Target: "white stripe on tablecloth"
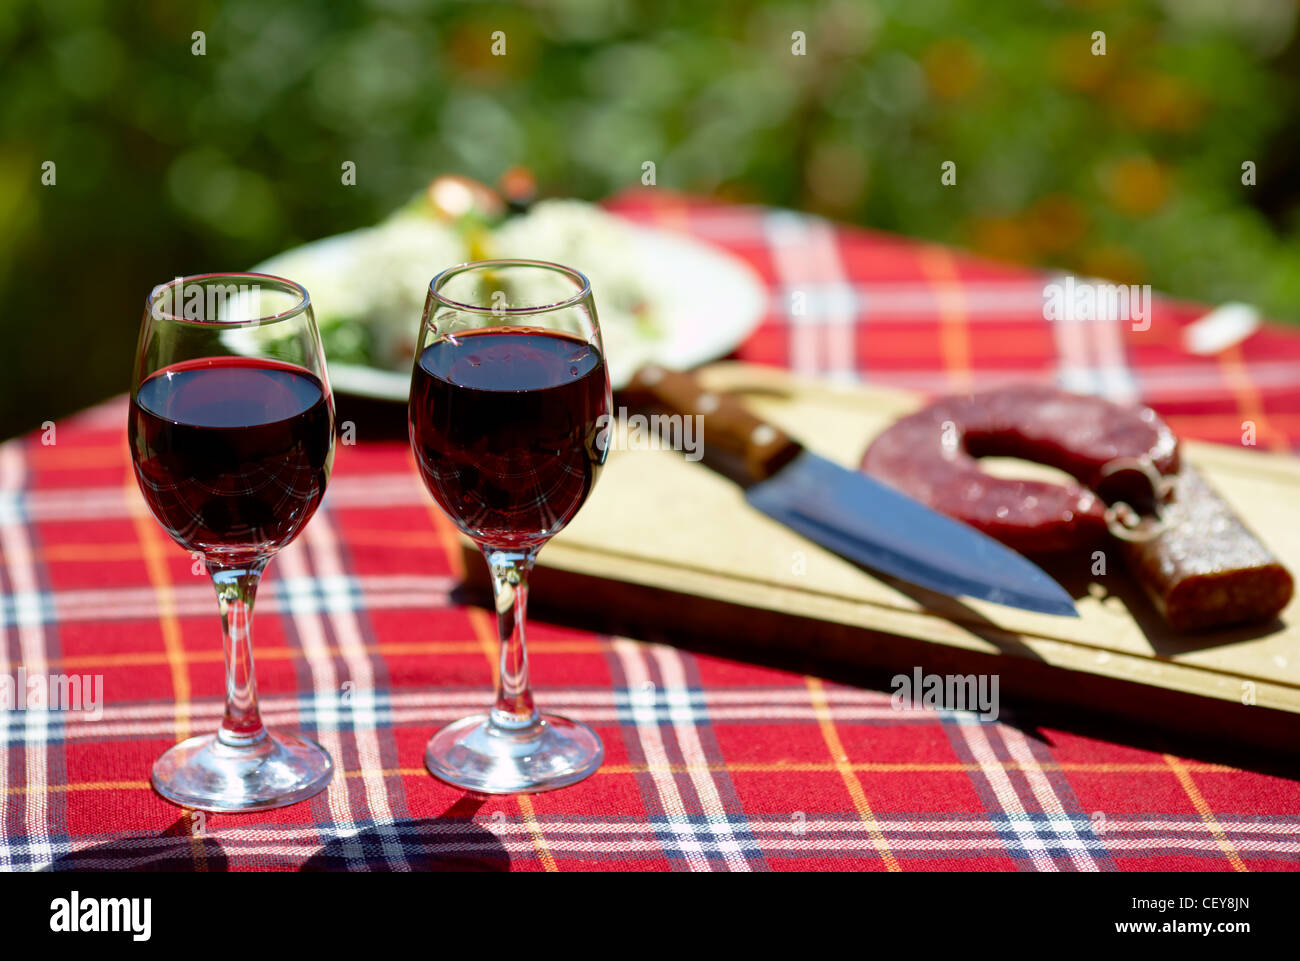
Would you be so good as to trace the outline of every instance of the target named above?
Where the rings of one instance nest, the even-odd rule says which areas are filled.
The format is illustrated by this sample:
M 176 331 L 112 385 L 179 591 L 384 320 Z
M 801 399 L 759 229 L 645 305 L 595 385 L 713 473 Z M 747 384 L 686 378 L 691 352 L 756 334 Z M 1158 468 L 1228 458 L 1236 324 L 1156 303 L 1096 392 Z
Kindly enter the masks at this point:
M 845 277 L 833 225 L 819 218 L 778 210 L 765 216 L 765 226 L 779 288 L 790 294 L 801 292 L 805 298 L 805 311 L 795 314 L 789 301 L 781 305 L 788 319 L 791 366 L 797 373 L 824 376 L 843 382 L 856 381 L 859 375 L 856 362 L 854 292 Z
M 648 702 L 644 694 L 586 689 L 547 689 L 546 699 L 581 720 L 616 723 L 624 719 L 635 701 L 659 722 L 668 722 L 685 711 L 698 720 L 798 722 L 818 719 L 811 707 L 790 703 L 792 691 L 783 689 L 749 688 L 739 691 L 680 692 L 671 709 L 665 704 Z M 366 705 L 366 723 L 453 720 L 482 705 L 482 691 L 415 690 L 377 691 Z M 142 736 L 165 736 L 171 732 L 176 705 L 165 702 L 105 705 L 98 720 L 71 713 L 63 718 L 63 736 L 68 740 Z M 322 719 L 334 724 L 352 724 L 354 711 L 337 700 L 305 693 L 301 695 L 271 695 L 260 698 L 260 709 L 268 727 Z M 918 710 L 901 716 L 889 704 L 887 695 L 846 690 L 827 695 L 838 720 L 933 723 L 951 714 Z M 193 701 L 189 715 L 202 725 L 216 726 L 223 714 L 223 702 L 215 696 Z M 22 726 L 23 711 L 0 715 L 0 734 Z
M 49 712 L 37 710 L 24 713 L 25 734 L 23 751 L 26 783 L 24 826 L 27 847 L 33 859 L 44 860 L 50 856 L 47 789 L 48 775 L 47 741 Z M 21 516 L 6 516 L 0 524 L 0 547 L 9 576 L 12 594 L 19 611 L 26 600 L 40 596 L 27 528 Z M 28 618 L 28 623 L 18 623 L 20 663 L 32 674 L 45 674 L 47 670 L 44 629 L 40 620 Z M 22 448 L 14 443 L 0 447 L 0 490 L 19 491 L 24 484 L 25 468 Z
M 996 755 L 988 736 L 989 725 L 982 724 L 972 715 L 958 718 L 956 726 L 987 782 L 1002 811 L 1007 814 L 1011 828 L 1015 832 L 1017 845 L 1028 854 L 1035 868 L 1044 872 L 1055 872 L 1059 870 L 1053 858 L 1044 851 L 1045 846 L 1039 836 L 1035 824 L 1029 817 L 1005 769 Z
M 1059 317 L 1051 322 L 1057 350 L 1059 386 L 1067 390 L 1102 396 L 1119 403 L 1132 403 L 1138 401 L 1140 390 L 1128 365 L 1123 332 L 1132 321 L 1126 318 L 1104 317 L 1093 319 Z M 1096 284 L 1101 282 L 1086 278 L 1074 278 L 1077 284 Z M 1047 278 L 1046 283 L 1064 283 L 1064 275 Z
M 642 692 L 654 691 L 640 645 L 622 638 L 616 638 L 612 645 L 623 669 L 635 727 L 649 773 L 669 822 L 666 828 L 673 836 L 672 841 L 693 871 L 712 871 L 709 862 L 701 853 L 700 840 L 692 825 L 677 787 L 664 744 L 658 716 L 647 703 L 652 696 Z
M 1091 394 L 1097 392 L 1098 382 L 1091 364 L 1087 333 L 1084 327 L 1085 321 L 1070 317 L 1058 317 L 1051 324 L 1057 355 L 1058 384 L 1062 389 L 1073 392 Z M 987 377 L 987 371 L 981 375 Z
M 687 716 L 694 721 L 814 722 L 819 716 L 813 707 L 794 703 L 791 690 L 762 688 L 704 693 L 683 690 L 675 692 L 672 706 L 638 691 L 587 689 L 546 690 L 547 702 L 580 720 L 600 723 L 625 721 L 629 714 L 662 725 Z M 452 721 L 461 717 L 470 709 L 482 707 L 481 691 L 416 690 L 377 691 L 363 704 L 361 724 Z M 160 703 L 105 705 L 98 720 L 71 713 L 63 717 L 62 736 L 69 740 L 170 735 L 176 708 L 174 704 Z M 268 728 L 314 722 L 319 725 L 351 725 L 358 721 L 351 706 L 325 692 L 260 697 L 260 709 Z M 967 714 L 919 709 L 899 715 L 883 693 L 833 689 L 826 694 L 839 722 L 935 723 Z M 189 716 L 201 726 L 216 726 L 224 710 L 221 698 L 209 697 L 190 703 Z M 0 732 L 21 730 L 25 711 L 0 715 Z M 11 733 L 10 740 L 16 744 L 23 736 Z
M 298 610 L 315 609 L 318 613 L 363 608 L 371 610 L 450 605 L 450 592 L 457 582 L 454 578 L 443 576 L 378 575 L 334 580 L 327 589 L 312 578 L 278 578 L 263 584 L 257 601 L 260 609 L 276 613 L 291 603 Z M 152 587 L 109 590 L 70 590 L 18 597 L 0 597 L 0 626 L 55 621 L 153 619 L 157 614 L 157 596 Z M 178 616 L 206 616 L 214 610 L 211 585 L 196 583 L 172 588 L 174 611 Z
M 1089 839 L 1080 836 L 1077 821 L 1068 814 L 1039 763 L 1023 733 L 1017 729 L 1004 725 L 999 729 L 1011 759 L 1019 763 L 1021 771 L 1042 811 L 1049 815 L 1048 826 L 1062 838 L 1062 844 L 1069 849 L 1071 857 L 1079 871 L 1097 872 L 1100 868 L 1085 846 L 1080 848 L 1076 842 L 1087 844 Z
M 888 314 L 890 323 L 934 324 L 936 315 L 957 292 L 961 298 L 961 308 L 972 324 L 993 323 L 1001 326 L 1012 323 L 1039 324 L 1043 319 L 1043 281 L 1035 278 L 1017 282 L 986 282 L 982 281 L 942 282 L 859 283 L 851 286 L 857 301 L 873 314 Z
M 934 834 L 962 841 L 1002 845 L 1001 827 L 986 815 L 964 812 L 949 818 L 940 816 L 916 818 L 885 817 L 873 826 L 860 820 L 825 816 L 798 823 L 799 836 L 822 834 L 868 835 L 876 827 L 897 834 Z M 431 820 L 420 824 L 418 833 L 433 836 L 464 834 L 467 826 L 485 827 L 497 835 L 532 837 L 535 822 L 558 835 L 567 834 L 616 836 L 653 832 L 655 824 L 633 816 L 623 820 L 583 821 L 566 819 L 568 815 L 538 813 L 528 820 L 509 818 L 502 813 L 502 819 L 485 821 Z M 1199 818 L 1175 817 L 1163 822 L 1111 820 L 1107 824 L 1107 833 L 1134 834 L 1145 831 L 1187 832 L 1184 838 L 1126 837 L 1120 842 L 1134 848 L 1164 844 L 1194 844 L 1205 850 L 1221 851 L 1215 841 L 1204 834 L 1205 822 Z M 1300 853 L 1300 839 L 1294 817 L 1289 823 L 1221 822 L 1226 832 L 1241 836 L 1248 849 Z M 211 828 L 203 836 L 217 841 L 252 842 L 268 840 L 268 835 L 277 834 L 287 842 L 293 837 L 316 837 L 322 830 L 327 836 L 334 830 L 305 823 Z M 789 819 L 758 815 L 747 818 L 733 816 L 725 823 L 699 825 L 700 834 L 714 836 L 749 831 L 766 842 L 794 833 Z M 169 836 L 136 834 L 119 838 L 116 845 L 123 849 L 155 847 Z M 60 850 L 74 849 L 101 842 L 78 838 L 60 843 Z M 1057 845 L 1063 849 L 1082 849 L 1091 843 L 1077 838 Z M 900 843 L 931 844 L 935 838 L 900 838 Z M 1065 820 L 1088 823 L 1082 814 Z M 188 835 L 175 837 L 185 844 Z M 869 853 L 876 851 L 873 846 L 863 848 Z
M 9 727 L 7 723 L 0 726 L 0 838 L 4 837 L 10 801 L 8 761 Z M 0 529 L 15 523 L 23 523 L 20 516 L 9 516 L 5 509 L 11 504 L 4 499 L 4 492 L 11 490 L 10 479 L 3 474 L 5 461 L 0 454 Z M 5 619 L 0 615 L 0 674 L 9 675 L 8 647 L 9 640 Z M 0 870 L 10 869 L 9 848 L 6 844 L 0 854 Z M 4 445 L 4 449 L 21 450 L 20 445 L 12 443 Z M 5 559 L 0 555 L 0 567 Z
M 383 776 L 375 772 L 383 769 L 382 757 L 376 730 L 376 718 L 374 706 L 375 680 L 371 662 L 354 609 L 331 610 L 329 615 L 341 653 L 355 687 L 351 694 L 354 738 L 357 748 L 359 767 L 367 773 L 362 778 L 369 815 L 378 822 L 391 822 L 393 817 Z M 307 546 L 312 556 L 321 593 L 329 595 L 332 584 L 347 580 L 341 561 L 332 518 L 328 512 L 320 511 L 305 530 Z M 379 837 L 387 862 L 399 870 L 410 871 L 411 865 L 404 860 L 400 846 L 385 832 Z
M 857 360 L 856 341 L 856 302 L 842 263 L 836 238 L 836 230 L 830 222 L 815 217 L 810 224 L 810 256 L 829 277 L 833 293 L 825 307 L 825 345 L 827 353 L 826 370 L 832 380 L 844 383 L 856 382 L 860 377 Z
M 631 712 L 636 719 L 668 724 L 690 712 L 695 722 L 815 722 L 819 715 L 810 708 L 789 707 L 776 709 L 762 705 L 728 708 L 679 705 L 672 710 L 662 704 L 650 704 L 647 695 L 633 695 L 631 703 L 606 706 L 585 706 L 581 697 L 547 690 L 547 703 L 564 707 L 563 713 L 588 723 L 619 723 Z M 451 722 L 482 706 L 481 690 L 475 698 L 472 693 L 408 695 L 386 698 L 379 694 L 367 708 L 361 724 L 378 724 L 381 720 L 391 724 Z M 269 727 L 293 726 L 296 722 L 330 726 L 351 725 L 355 719 L 348 708 L 325 691 L 296 697 L 262 698 L 263 722 Z M 105 709 L 103 718 L 96 721 L 71 713 L 64 717 L 62 737 L 67 740 L 119 737 L 166 737 L 174 731 L 174 706 L 166 716 L 111 719 L 112 709 Z M 836 708 L 835 715 L 837 722 L 871 721 L 920 724 L 933 723 L 938 719 L 915 710 L 903 716 L 886 708 Z M 191 702 L 189 715 L 196 720 L 210 719 L 214 727 L 222 715 L 222 704 L 215 700 Z M 25 711 L 0 715 L 0 728 L 8 724 L 12 732 L 22 729 Z M 9 733 L 11 744 L 25 740 L 22 734 Z
M 748 687 L 732 691 L 680 691 L 674 698 L 674 709 L 704 710 L 707 703 L 711 713 L 749 718 L 786 718 L 793 712 L 799 717 L 816 719 L 816 712 L 796 703 L 798 691 L 761 687 Z M 924 716 L 929 721 L 953 715 L 927 708 L 919 708 L 901 714 L 890 705 L 889 696 L 880 692 L 843 689 L 827 693 L 827 699 L 836 709 L 838 718 L 882 720 Z M 482 706 L 482 690 L 402 689 L 377 693 L 370 704 L 397 706 Z M 585 688 L 548 689 L 547 696 L 584 709 L 605 709 L 611 712 L 628 708 L 631 702 L 642 695 L 622 691 Z M 146 703 L 110 704 L 103 707 L 102 718 L 106 721 L 169 718 L 175 708 L 167 702 Z M 293 695 L 270 695 L 260 700 L 267 709 L 289 710 L 298 698 Z M 223 703 L 215 697 L 198 700 L 196 708 L 197 715 L 221 716 Z M 667 707 L 655 704 L 650 706 L 667 718 Z M 720 705 L 741 705 L 735 709 Z
M 340 689 L 321 620 L 315 605 L 308 606 L 296 603 L 290 594 L 288 609 L 298 635 L 312 679 L 312 705 L 316 712 L 317 741 L 330 754 L 336 769 L 326 792 L 326 801 L 332 824 L 342 827 L 355 826 L 345 781 L 341 774 L 342 743 L 337 724 L 331 719 L 338 705 Z M 288 545 L 273 560 L 288 577 L 306 581 L 309 572 L 304 555 L 305 548 L 300 539 Z M 360 843 L 343 836 L 346 857 L 360 865 L 365 862 Z
M 699 737 L 695 722 L 700 713 L 690 703 L 688 692 L 689 686 L 680 652 L 675 648 L 655 644 L 651 650 L 664 684 L 663 695 L 682 757 L 703 812 L 712 824 L 723 826 L 725 834 L 718 843 L 730 870 L 744 872 L 752 869 L 729 825 L 727 815 L 708 765 L 708 758 Z
M 1139 400 L 1140 391 L 1128 364 L 1123 332 L 1131 323 L 1130 319 L 1114 317 L 1095 320 L 1088 325 L 1096 352 L 1099 394 L 1117 403 L 1132 404 Z

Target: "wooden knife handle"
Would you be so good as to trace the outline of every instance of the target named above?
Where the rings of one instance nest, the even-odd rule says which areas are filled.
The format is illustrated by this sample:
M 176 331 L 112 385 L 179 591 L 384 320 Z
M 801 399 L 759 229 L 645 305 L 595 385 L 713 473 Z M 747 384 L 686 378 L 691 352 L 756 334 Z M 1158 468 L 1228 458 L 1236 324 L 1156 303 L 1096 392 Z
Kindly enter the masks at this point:
M 715 448 L 737 463 L 743 476 L 735 479 L 756 483 L 772 476 L 802 451 L 802 446 L 778 428 L 751 414 L 736 397 L 708 390 L 694 374 L 651 365 L 642 368 L 634 376 L 626 391 L 634 398 L 642 398 L 671 413 L 687 416 L 700 415 L 703 419 L 702 441 L 706 449 Z

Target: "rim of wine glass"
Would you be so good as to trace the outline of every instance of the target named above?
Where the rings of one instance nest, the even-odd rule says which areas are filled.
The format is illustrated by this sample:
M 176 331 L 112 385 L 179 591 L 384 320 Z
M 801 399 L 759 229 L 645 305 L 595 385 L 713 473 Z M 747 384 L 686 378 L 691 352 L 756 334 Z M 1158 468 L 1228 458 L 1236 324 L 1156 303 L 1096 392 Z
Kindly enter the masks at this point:
M 153 287 L 146 299 L 146 313 L 154 319 L 188 325 L 230 328 L 253 327 L 289 319 L 300 314 L 311 307 L 310 294 L 304 286 L 290 279 L 271 274 L 247 271 L 234 272 L 217 272 L 179 277 Z M 299 302 L 285 310 L 274 314 L 239 320 L 210 320 L 181 317 L 165 312 L 155 310 L 155 298 L 160 290 L 178 285 L 183 288 L 187 283 L 209 281 L 218 279 L 251 279 L 281 285 L 284 292 L 298 294 Z
M 432 279 L 429 286 L 430 294 L 441 304 L 450 308 L 478 314 L 520 316 L 535 315 L 570 307 L 586 299 L 592 293 L 589 279 L 580 271 L 557 263 L 540 260 L 509 258 L 467 262 L 445 269 Z M 466 304 L 452 300 L 441 293 L 439 287 L 454 277 L 470 270 L 482 270 L 507 268 L 526 267 L 539 268 L 562 274 L 579 284 L 577 292 L 568 298 L 550 304 L 526 307 L 481 306 Z

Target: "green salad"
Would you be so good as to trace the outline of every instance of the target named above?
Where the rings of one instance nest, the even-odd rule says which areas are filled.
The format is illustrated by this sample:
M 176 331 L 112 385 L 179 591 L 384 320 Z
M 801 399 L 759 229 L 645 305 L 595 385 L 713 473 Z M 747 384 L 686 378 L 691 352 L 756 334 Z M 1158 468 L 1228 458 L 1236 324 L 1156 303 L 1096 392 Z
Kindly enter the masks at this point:
M 327 359 L 333 364 L 351 364 L 396 371 L 408 371 L 430 280 L 445 268 L 468 261 L 496 258 L 524 258 L 552 261 L 580 270 L 591 279 L 607 353 L 636 352 L 663 334 L 655 313 L 654 293 L 638 273 L 635 227 L 594 205 L 570 199 L 544 200 L 513 213 L 484 186 L 457 177 L 436 179 L 427 191 L 378 225 L 290 251 L 274 259 L 269 267 L 302 283 L 310 292 Z

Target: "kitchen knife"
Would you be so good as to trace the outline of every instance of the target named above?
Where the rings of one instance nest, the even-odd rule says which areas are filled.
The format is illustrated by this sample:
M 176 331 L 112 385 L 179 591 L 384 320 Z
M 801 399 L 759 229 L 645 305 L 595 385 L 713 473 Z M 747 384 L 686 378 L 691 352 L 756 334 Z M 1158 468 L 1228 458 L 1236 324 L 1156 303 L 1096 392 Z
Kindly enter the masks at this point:
M 960 595 L 1055 615 L 1078 616 L 1072 599 L 1052 578 L 1023 556 L 973 528 L 945 516 L 870 477 L 834 463 L 810 451 L 776 427 L 751 414 L 736 398 L 708 390 L 692 375 L 651 365 L 636 373 L 627 393 L 678 415 L 702 415 L 706 459 L 745 486 L 747 503 L 807 538 L 859 564 L 945 595 Z

